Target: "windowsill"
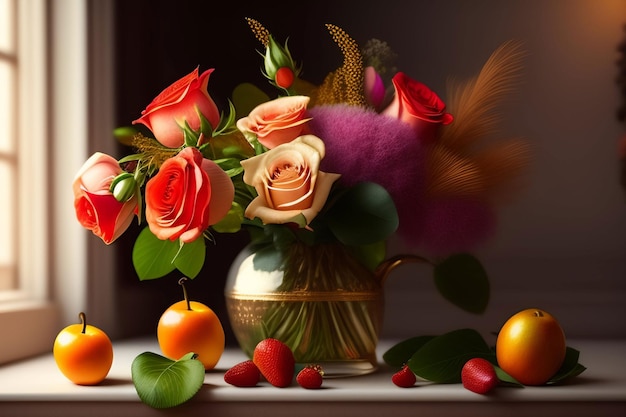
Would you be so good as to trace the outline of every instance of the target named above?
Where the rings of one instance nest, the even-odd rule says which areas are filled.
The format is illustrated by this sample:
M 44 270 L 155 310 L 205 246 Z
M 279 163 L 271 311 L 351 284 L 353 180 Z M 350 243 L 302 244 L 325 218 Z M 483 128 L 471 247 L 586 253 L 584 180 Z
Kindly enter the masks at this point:
M 53 303 L 41 301 L 32 301 L 23 300 L 10 302 L 6 301 L 0 304 L 0 326 L 3 336 L 0 346 L 0 364 L 7 363 L 16 359 L 38 355 L 50 349 L 50 340 L 54 340 L 59 326 L 58 321 L 59 313 L 58 309 Z M 0 374 L 5 373 L 0 366 Z M 4 380 L 0 382 L 0 386 L 5 384 Z
M 579 340 L 567 344 L 581 351 L 580 362 L 588 368 L 583 374 L 560 386 L 514 388 L 498 387 L 492 395 L 482 396 L 466 390 L 459 384 L 444 385 L 421 383 L 410 389 L 397 388 L 390 380 L 392 371 L 382 364 L 376 373 L 350 378 L 326 379 L 322 390 L 304 390 L 294 383 L 291 387 L 279 389 L 263 382 L 254 388 L 237 388 L 223 382 L 224 371 L 245 358 L 240 349 L 227 349 L 215 370 L 207 373 L 201 391 L 189 402 L 179 407 L 167 410 L 168 414 L 203 415 L 235 415 L 241 412 L 252 413 L 256 416 L 300 416 L 325 414 L 364 415 L 388 413 L 393 416 L 440 413 L 447 416 L 504 414 L 508 416 L 550 414 L 574 416 L 626 416 L 626 340 L 614 341 Z M 115 356 L 112 368 L 106 380 L 100 385 L 91 387 L 77 386 L 68 381 L 57 369 L 51 354 L 45 355 L 0 367 L 0 414 L 4 417 L 15 415 L 25 416 L 54 415 L 75 416 L 110 416 L 114 414 L 140 416 L 163 415 L 163 410 L 155 410 L 140 402 L 130 378 L 130 365 L 136 356 L 145 351 L 160 352 L 155 340 L 130 340 L 117 342 L 114 347 Z M 379 357 L 391 344 L 381 343 Z

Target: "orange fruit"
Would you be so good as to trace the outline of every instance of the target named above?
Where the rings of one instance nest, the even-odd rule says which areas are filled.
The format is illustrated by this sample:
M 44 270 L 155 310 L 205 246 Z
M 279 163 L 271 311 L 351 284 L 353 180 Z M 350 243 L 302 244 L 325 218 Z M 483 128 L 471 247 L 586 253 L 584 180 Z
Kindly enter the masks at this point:
M 213 369 L 223 354 L 225 347 L 225 334 L 221 322 L 213 310 L 201 302 L 188 301 L 187 294 L 181 281 L 180 283 L 183 287 L 185 299 L 174 304 L 164 311 L 157 325 L 157 337 L 160 348 L 163 354 L 173 360 L 177 360 L 191 351 L 198 355 L 197 359 L 202 362 L 206 370 Z
M 496 341 L 496 356 L 499 367 L 523 385 L 543 385 L 558 371 L 564 360 L 566 352 L 566 341 L 564 332 L 558 321 L 550 314 L 540 309 L 531 308 L 519 312 L 510 317 L 501 328 Z
M 87 324 L 85 314 L 81 312 L 79 316 L 82 324 L 75 324 L 67 326 L 59 332 L 54 342 L 53 351 L 53 356 L 58 367 L 64 376 L 77 385 L 96 385 L 105 379 L 109 372 L 113 361 L 113 350 L 111 341 L 105 332 L 98 328 Z

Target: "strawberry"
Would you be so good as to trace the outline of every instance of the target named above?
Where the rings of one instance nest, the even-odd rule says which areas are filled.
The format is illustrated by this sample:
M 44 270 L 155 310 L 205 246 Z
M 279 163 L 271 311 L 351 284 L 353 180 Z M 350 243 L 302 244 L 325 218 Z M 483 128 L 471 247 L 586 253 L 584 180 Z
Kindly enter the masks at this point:
M 470 391 L 480 394 L 486 394 L 494 388 L 499 382 L 493 365 L 488 360 L 481 358 L 474 358 L 467 361 L 463 367 L 461 373 L 461 378 L 463 386 Z
M 395 385 L 399 387 L 406 388 L 410 387 L 414 385 L 417 379 L 415 375 L 408 366 L 405 364 L 399 371 L 392 375 L 392 381 Z
M 258 368 L 252 360 L 246 360 L 235 365 L 224 373 L 224 381 L 232 385 L 239 387 L 251 387 L 256 386 L 260 379 L 260 372 Z
M 306 389 L 318 389 L 321 387 L 323 380 L 323 372 L 321 366 L 317 365 L 307 365 L 297 374 L 296 379 L 297 383 L 302 387 Z
M 292 381 L 295 368 L 295 359 L 292 351 L 285 343 L 273 338 L 266 338 L 258 343 L 254 350 L 252 359 L 254 363 L 258 368 L 260 372 L 270 384 L 281 388 L 289 386 Z

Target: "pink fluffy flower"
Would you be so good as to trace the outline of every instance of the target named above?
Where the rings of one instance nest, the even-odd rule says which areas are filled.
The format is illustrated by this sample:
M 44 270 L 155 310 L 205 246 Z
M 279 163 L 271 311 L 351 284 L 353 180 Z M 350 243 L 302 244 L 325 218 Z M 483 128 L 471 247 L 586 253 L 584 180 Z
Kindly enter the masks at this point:
M 408 245 L 421 248 L 432 255 L 443 255 L 468 250 L 492 236 L 496 222 L 494 210 L 489 204 L 465 199 L 429 200 L 426 195 L 425 184 L 426 169 L 425 160 L 428 147 L 421 142 L 410 125 L 399 120 L 361 107 L 343 105 L 313 106 L 306 115 L 312 117 L 309 126 L 312 133 L 324 140 L 326 147 L 326 156 L 322 162 L 321 169 L 342 174 L 340 182 L 348 187 L 362 181 L 375 182 L 386 188 L 395 202 L 400 222 L 397 235 Z
M 308 123 L 313 134 L 323 139 L 326 145 L 326 155 L 320 168 L 327 172 L 341 173 L 341 182 L 348 187 L 360 182 L 367 181 L 374 182 L 386 188 L 394 200 L 399 212 L 411 212 L 410 208 L 416 206 L 424 193 L 424 150 L 410 126 L 397 119 L 378 114 L 374 111 L 360 107 L 344 105 L 331 105 L 327 106 L 317 106 L 309 110 L 308 115 L 313 119 Z M 399 231 L 413 221 L 419 221 L 415 218 L 401 219 Z M 413 217 L 420 217 L 416 212 Z

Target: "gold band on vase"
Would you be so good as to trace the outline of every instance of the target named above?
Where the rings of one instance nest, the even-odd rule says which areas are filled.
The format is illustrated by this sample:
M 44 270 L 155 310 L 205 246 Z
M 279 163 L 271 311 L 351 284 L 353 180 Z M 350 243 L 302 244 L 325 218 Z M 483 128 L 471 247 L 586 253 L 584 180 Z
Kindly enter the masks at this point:
M 380 299 L 382 295 L 382 291 L 345 291 L 336 290 L 332 291 L 297 291 L 281 292 L 248 294 L 236 292 L 231 292 L 227 297 L 236 300 L 267 301 L 304 302 L 321 302 L 325 301 L 338 302 L 348 302 L 375 301 Z

